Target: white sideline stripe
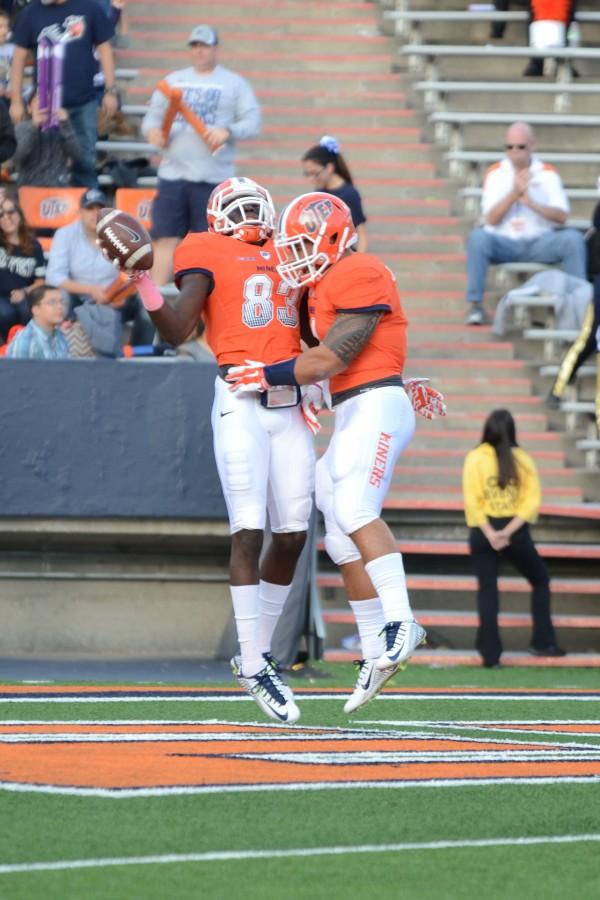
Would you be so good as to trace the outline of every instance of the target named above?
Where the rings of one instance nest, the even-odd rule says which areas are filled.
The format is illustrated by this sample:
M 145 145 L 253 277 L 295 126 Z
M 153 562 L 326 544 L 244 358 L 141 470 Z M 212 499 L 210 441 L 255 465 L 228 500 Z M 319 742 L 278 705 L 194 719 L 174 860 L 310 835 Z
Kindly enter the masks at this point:
M 96 697 L 73 695 L 63 697 L 41 696 L 36 697 L 0 696 L 0 703 L 100 703 L 175 702 L 231 703 L 242 702 L 253 703 L 253 699 L 245 695 L 222 695 L 216 696 L 160 694 L 149 696 L 138 696 L 122 695 L 110 697 Z M 465 694 L 439 695 L 426 693 L 394 694 L 381 694 L 377 697 L 378 702 L 387 701 L 433 700 L 437 701 L 518 701 L 522 702 L 543 701 L 600 702 L 600 692 L 583 696 L 575 694 L 563 694 L 555 695 L 542 692 L 538 694 Z M 341 701 L 350 696 L 351 692 L 350 687 L 347 692 L 317 695 L 295 692 L 295 698 L 304 702 L 330 700 Z
M 591 834 L 481 839 L 454 841 L 437 841 L 412 843 L 374 844 L 277 850 L 222 851 L 191 854 L 175 854 L 148 856 L 106 858 L 5 865 L 0 865 L 0 874 L 11 874 L 36 871 L 59 871 L 72 869 L 97 868 L 131 865 L 147 865 L 198 862 L 215 862 L 260 859 L 296 858 L 398 852 L 498 847 L 533 846 L 552 844 L 570 844 L 584 842 L 600 842 L 600 834 Z
M 511 785 L 600 784 L 600 775 L 587 776 L 507 778 L 419 780 L 408 782 L 375 781 L 351 782 L 298 782 L 290 784 L 227 785 L 182 787 L 178 786 L 163 788 L 127 788 L 121 789 L 61 787 L 50 785 L 33 785 L 10 782 L 0 782 L 0 789 L 20 793 L 35 793 L 120 799 L 128 799 L 140 797 L 158 797 L 182 795 L 292 791 L 350 790 L 357 789 L 390 789 L 494 786 Z

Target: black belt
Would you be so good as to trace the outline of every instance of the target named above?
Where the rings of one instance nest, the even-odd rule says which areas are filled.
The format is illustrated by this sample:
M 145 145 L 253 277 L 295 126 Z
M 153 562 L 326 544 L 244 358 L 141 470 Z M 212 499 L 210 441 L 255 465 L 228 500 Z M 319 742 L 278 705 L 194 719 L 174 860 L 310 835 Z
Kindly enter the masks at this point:
M 353 397 L 374 389 L 387 386 L 396 386 L 403 387 L 403 381 L 401 375 L 395 375 L 353 387 L 341 392 L 337 392 L 332 395 L 332 408 L 344 401 Z

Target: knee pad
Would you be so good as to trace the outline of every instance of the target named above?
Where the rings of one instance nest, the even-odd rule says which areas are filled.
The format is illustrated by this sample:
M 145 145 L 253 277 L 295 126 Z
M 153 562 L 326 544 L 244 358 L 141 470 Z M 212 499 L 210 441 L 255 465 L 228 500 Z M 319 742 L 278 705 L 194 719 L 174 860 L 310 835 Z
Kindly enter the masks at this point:
M 358 509 L 353 505 L 352 498 L 344 498 L 335 502 L 334 511 L 335 520 L 338 526 L 345 535 L 349 535 L 368 524 L 379 517 L 379 512 L 375 509 L 360 508 Z
M 348 536 L 337 531 L 335 534 L 326 534 L 325 539 L 325 549 L 332 561 L 339 566 L 360 560 L 361 556 L 356 546 Z

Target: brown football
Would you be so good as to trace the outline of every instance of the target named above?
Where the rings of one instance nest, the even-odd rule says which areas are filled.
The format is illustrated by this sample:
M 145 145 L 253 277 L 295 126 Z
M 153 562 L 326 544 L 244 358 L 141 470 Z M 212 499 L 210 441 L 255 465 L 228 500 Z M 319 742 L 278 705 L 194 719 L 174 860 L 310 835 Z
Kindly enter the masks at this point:
M 143 225 L 134 217 L 118 209 L 104 208 L 99 211 L 96 227 L 96 232 L 99 245 L 109 259 L 119 268 L 126 271 L 145 270 L 150 269 L 153 264 L 153 251 L 151 238 Z

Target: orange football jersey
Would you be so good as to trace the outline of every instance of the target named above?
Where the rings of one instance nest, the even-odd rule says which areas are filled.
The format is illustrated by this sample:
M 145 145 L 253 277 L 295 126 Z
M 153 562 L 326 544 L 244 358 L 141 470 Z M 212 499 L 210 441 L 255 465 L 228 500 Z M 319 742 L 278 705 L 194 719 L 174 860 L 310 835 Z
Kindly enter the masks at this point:
M 376 257 L 369 254 L 353 253 L 338 261 L 311 290 L 309 297 L 309 309 L 313 333 L 322 342 L 339 313 L 378 311 L 384 312 L 368 342 L 361 352 L 352 361 L 346 370 L 330 379 L 331 393 L 338 393 L 377 380 L 402 373 L 406 356 L 406 330 L 408 322 L 401 305 L 394 277 L 388 268 Z
M 277 259 L 271 240 L 262 245 L 244 243 L 231 237 L 207 232 L 189 233 L 175 250 L 174 263 L 175 282 L 179 288 L 181 278 L 188 273 L 203 273 L 212 278 L 213 286 L 205 304 L 202 316 L 206 326 L 206 338 L 219 364 L 243 364 L 247 359 L 271 364 L 299 354 L 301 350 L 298 303 L 301 291 L 290 287 L 280 279 L 275 267 Z

